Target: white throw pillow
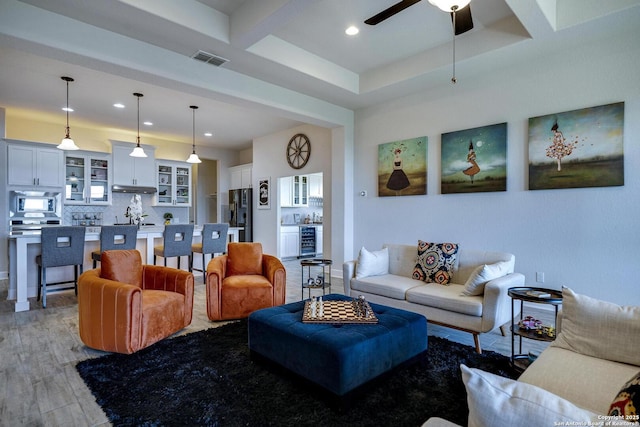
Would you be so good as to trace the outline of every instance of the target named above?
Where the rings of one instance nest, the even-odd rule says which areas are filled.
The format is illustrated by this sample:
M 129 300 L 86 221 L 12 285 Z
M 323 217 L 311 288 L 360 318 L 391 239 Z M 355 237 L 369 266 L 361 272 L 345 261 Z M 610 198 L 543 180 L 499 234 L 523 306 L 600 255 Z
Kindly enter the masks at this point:
M 473 368 L 469 368 L 462 363 L 461 368 L 463 381 L 466 387 L 469 410 L 468 427 L 552 426 L 557 425 L 592 425 L 589 423 L 598 420 L 597 414 L 587 411 L 556 395 L 533 385 L 513 380 Z
M 487 282 L 503 276 L 508 273 L 509 266 L 509 262 L 498 262 L 493 264 L 485 264 L 477 267 L 469 277 L 465 284 L 462 294 L 469 296 L 483 295 L 485 285 Z
M 370 276 L 374 276 L 388 274 L 389 270 L 389 258 L 388 247 L 377 251 L 369 251 L 364 247 L 362 247 L 359 254 L 356 270 L 356 280 Z

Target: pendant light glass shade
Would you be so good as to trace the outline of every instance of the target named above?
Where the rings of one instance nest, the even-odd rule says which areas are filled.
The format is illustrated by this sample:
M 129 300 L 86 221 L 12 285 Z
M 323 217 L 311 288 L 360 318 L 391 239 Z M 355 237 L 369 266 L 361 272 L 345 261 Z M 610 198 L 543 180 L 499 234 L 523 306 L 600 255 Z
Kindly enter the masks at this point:
M 469 4 L 471 0 L 429 0 L 429 4 L 430 3 L 435 6 L 446 12 L 451 12 L 454 10 L 459 10 L 465 7 Z
M 186 162 L 191 163 L 201 163 L 201 161 L 196 153 L 195 148 L 195 110 L 198 109 L 198 106 L 193 106 L 193 105 L 189 107 L 192 109 L 193 115 L 193 133 L 192 152 Z
M 79 148 L 71 138 L 70 136 L 69 117 L 69 82 L 74 82 L 74 78 L 64 76 L 60 78 L 66 82 L 66 109 L 65 107 L 66 115 L 66 131 L 65 136 L 57 147 L 58 149 L 65 150 L 79 150 Z
M 144 151 L 140 144 L 140 135 L 139 131 L 140 127 L 140 98 L 144 95 L 140 93 L 134 93 L 133 95 L 137 97 L 137 139 L 136 137 L 137 144 L 133 151 L 130 154 L 130 156 L 135 157 L 147 157 L 147 155 Z

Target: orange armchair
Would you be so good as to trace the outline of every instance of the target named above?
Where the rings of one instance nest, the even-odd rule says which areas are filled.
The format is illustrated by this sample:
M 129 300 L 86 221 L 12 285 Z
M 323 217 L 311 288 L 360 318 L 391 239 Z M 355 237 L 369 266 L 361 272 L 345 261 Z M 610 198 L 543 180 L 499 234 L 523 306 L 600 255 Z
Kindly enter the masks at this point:
M 260 309 L 284 304 L 286 288 L 286 271 L 282 263 L 277 257 L 262 253 L 262 245 L 258 243 L 229 243 L 226 255 L 214 257 L 207 265 L 206 298 L 207 314 L 209 319 L 214 321 L 221 320 L 246 318 L 251 312 Z
M 101 268 L 87 271 L 80 276 L 78 283 L 79 332 L 82 341 L 89 347 L 105 351 L 128 354 L 135 352 L 167 337 L 189 325 L 192 319 L 194 287 L 193 274 L 186 271 L 161 266 L 143 265 L 140 254 L 137 250 L 111 250 L 102 253 Z

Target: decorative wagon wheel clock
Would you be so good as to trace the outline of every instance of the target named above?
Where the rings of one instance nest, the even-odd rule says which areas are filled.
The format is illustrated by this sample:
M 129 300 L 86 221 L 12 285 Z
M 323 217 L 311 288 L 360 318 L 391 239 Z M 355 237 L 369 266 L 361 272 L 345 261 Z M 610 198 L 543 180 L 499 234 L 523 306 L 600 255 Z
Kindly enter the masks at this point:
M 286 152 L 287 161 L 290 166 L 295 169 L 302 169 L 307 163 L 310 156 L 311 146 L 309 138 L 303 134 L 296 134 L 289 141 Z

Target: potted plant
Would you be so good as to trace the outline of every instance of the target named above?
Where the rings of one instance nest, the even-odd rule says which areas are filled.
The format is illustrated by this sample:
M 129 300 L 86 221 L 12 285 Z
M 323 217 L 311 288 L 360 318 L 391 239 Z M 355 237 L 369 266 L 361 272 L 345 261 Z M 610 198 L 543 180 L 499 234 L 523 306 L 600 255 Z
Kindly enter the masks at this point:
M 168 212 L 163 215 L 164 221 L 165 219 L 164 224 L 167 225 L 171 224 L 173 217 L 172 213 L 170 213 Z

